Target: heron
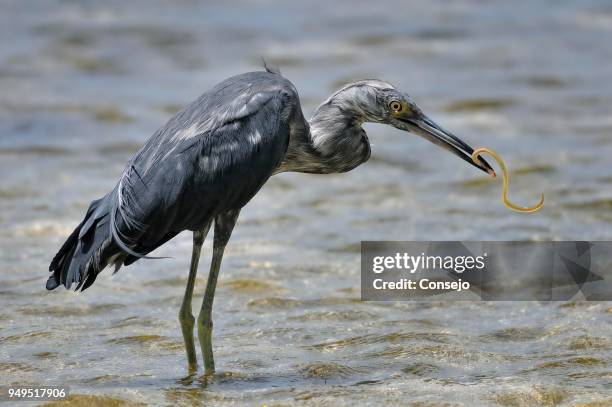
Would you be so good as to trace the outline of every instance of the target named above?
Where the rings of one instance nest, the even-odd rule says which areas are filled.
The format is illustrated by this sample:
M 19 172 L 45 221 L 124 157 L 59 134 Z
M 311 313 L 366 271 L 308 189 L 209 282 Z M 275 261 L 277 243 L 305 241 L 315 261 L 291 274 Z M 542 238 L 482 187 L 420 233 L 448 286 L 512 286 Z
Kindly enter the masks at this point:
M 296 87 L 276 69 L 265 66 L 264 70 L 236 75 L 221 82 L 180 111 L 150 137 L 128 162 L 113 189 L 102 198 L 92 201 L 82 221 L 69 236 L 50 263 L 46 288 L 51 291 L 61 285 L 68 289 L 75 283 L 75 291 L 84 290 L 91 286 L 100 272 L 108 266 L 118 270 L 143 258 L 153 258 L 150 253 L 184 231 L 193 232 L 192 252 L 185 292 L 178 316 L 186 350 L 188 371 L 197 371 L 192 300 L 202 245 L 213 223 L 214 232 L 211 262 L 203 299 L 197 320 L 197 332 L 206 374 L 212 374 L 215 369 L 212 342 L 212 313 L 215 290 L 224 252 L 242 208 L 252 199 L 271 176 L 286 172 L 317 174 L 345 173 L 368 161 L 371 154 L 370 142 L 362 126 L 366 122 L 381 123 L 422 137 L 444 148 L 480 170 L 494 175 L 493 168 L 484 160 L 475 163 L 470 157 L 474 149 L 425 115 L 410 96 L 383 80 L 362 80 L 350 83 L 336 91 L 319 106 L 309 121 L 305 120 Z

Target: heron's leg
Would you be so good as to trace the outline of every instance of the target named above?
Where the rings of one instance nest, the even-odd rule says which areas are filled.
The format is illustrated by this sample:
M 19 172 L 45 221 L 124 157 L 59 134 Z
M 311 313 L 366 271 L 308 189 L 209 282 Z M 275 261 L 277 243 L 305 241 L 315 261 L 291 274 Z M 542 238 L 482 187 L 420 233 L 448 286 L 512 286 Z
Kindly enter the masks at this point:
M 205 293 L 200 313 L 198 317 L 198 335 L 204 360 L 206 374 L 211 374 L 215 371 L 212 347 L 212 309 L 215 290 L 219 271 L 225 247 L 230 237 L 240 210 L 229 211 L 217 216 L 215 220 L 213 251 L 212 260 Z
M 195 321 L 192 312 L 192 297 L 197 271 L 200 255 L 202 245 L 211 225 L 209 222 L 202 230 L 194 231 L 193 236 L 193 247 L 189 275 L 183 301 L 179 313 L 179 319 L 186 349 L 189 369 L 194 372 L 197 367 L 197 361 L 194 343 L 194 334 L 193 330 Z

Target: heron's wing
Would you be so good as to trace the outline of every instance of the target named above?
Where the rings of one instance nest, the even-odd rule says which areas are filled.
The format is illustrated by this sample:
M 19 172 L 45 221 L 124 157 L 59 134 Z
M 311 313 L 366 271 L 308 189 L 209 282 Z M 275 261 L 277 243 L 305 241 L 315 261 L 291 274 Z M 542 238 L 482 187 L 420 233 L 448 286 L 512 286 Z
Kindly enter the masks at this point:
M 287 148 L 291 116 L 295 108 L 295 89 L 280 81 L 254 86 L 249 80 L 217 87 L 194 102 L 172 119 L 150 139 L 129 163 L 115 189 L 115 210 L 111 210 L 111 229 L 114 239 L 125 252 L 134 256 L 141 255 L 132 248 L 146 247 L 145 252 L 153 250 L 169 233 L 193 228 L 217 212 L 245 205 L 272 174 L 282 160 Z

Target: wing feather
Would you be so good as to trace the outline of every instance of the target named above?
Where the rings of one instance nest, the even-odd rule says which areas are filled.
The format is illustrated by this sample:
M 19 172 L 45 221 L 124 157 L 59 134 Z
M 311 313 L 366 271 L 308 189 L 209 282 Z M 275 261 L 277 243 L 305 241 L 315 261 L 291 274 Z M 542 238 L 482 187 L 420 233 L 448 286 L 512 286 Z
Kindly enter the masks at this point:
M 286 152 L 289 135 L 289 112 L 297 95 L 292 85 L 281 76 L 261 72 L 266 80 L 247 74 L 225 81 L 185 108 L 154 134 L 128 164 L 115 188 L 110 220 L 112 236 L 120 248 L 133 257 L 144 257 L 171 233 L 193 228 L 224 206 L 241 206 L 246 204 L 272 174 Z

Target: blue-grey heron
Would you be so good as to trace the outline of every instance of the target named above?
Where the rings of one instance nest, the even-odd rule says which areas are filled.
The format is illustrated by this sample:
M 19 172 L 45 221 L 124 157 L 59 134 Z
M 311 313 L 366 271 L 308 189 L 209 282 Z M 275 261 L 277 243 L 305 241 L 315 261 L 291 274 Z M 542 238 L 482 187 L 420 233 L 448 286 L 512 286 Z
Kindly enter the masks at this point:
M 197 366 L 194 342 L 194 321 L 191 304 L 201 247 L 214 220 L 213 254 L 204 297 L 198 319 L 198 335 L 207 374 L 214 371 L 212 344 L 212 308 L 215 289 L 223 254 L 241 209 L 272 175 L 288 171 L 321 174 L 347 172 L 370 158 L 370 145 L 362 124 L 366 122 L 383 123 L 422 136 L 488 173 L 494 172 L 485 161 L 475 163 L 470 157 L 474 149 L 424 115 L 410 97 L 387 82 L 376 80 L 363 80 L 346 85 L 321 104 L 310 121 L 304 119 L 296 87 L 278 72 L 266 68 L 266 71 L 241 74 L 221 82 L 178 113 L 151 137 L 129 162 L 114 189 L 102 198 L 92 202 L 83 220 L 70 235 L 50 264 L 51 275 L 45 285 L 50 291 L 62 284 L 69 289 L 74 282 L 77 290 L 87 289 L 106 266 L 114 264 L 115 270 L 135 262 L 185 230 L 193 231 L 193 248 L 187 285 L 179 316 L 190 370 Z

